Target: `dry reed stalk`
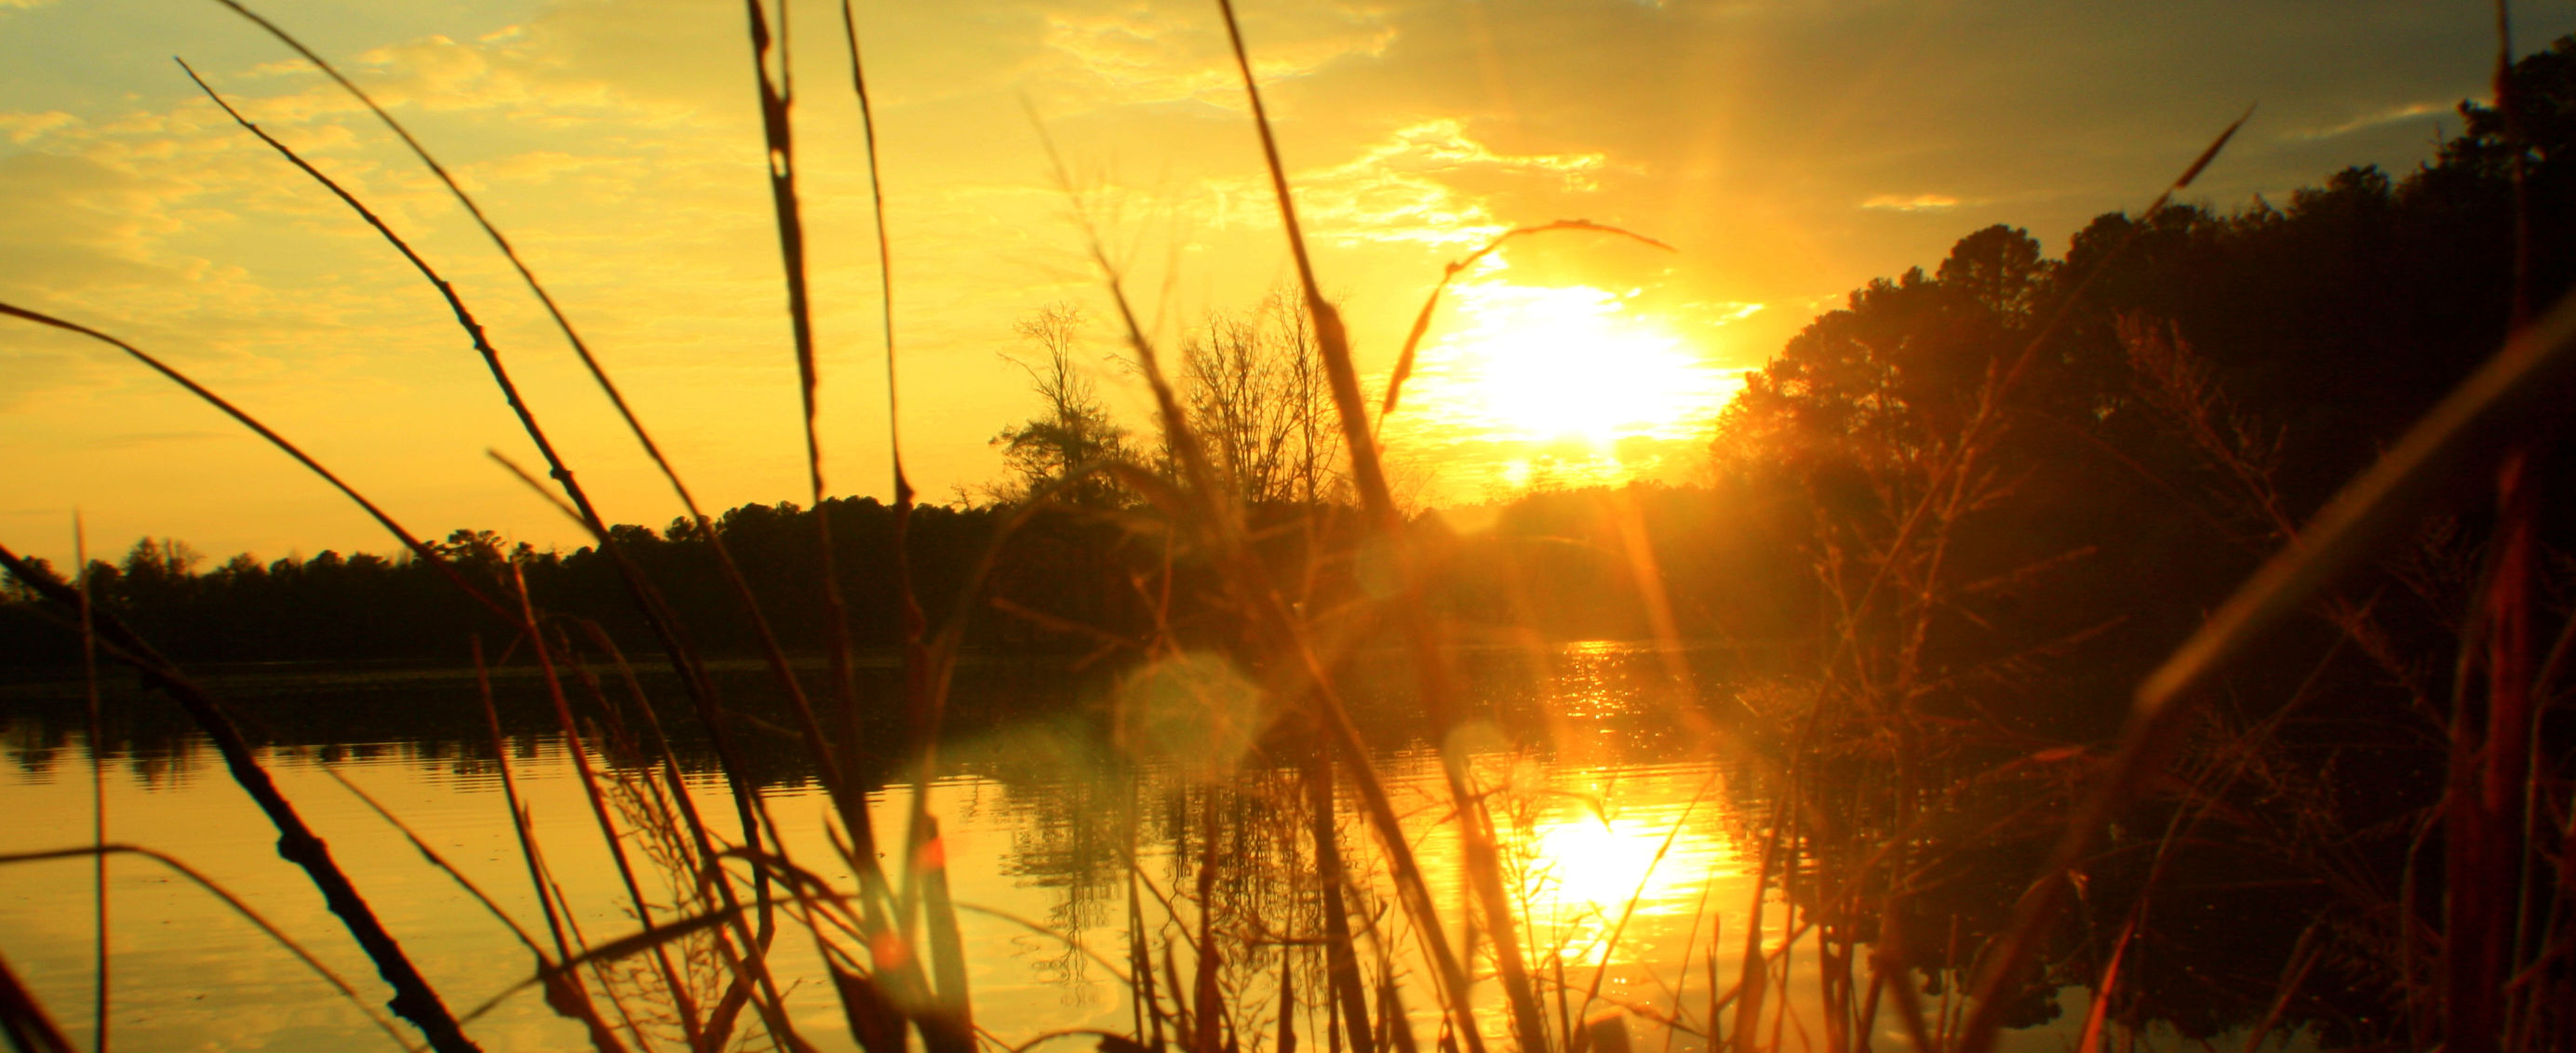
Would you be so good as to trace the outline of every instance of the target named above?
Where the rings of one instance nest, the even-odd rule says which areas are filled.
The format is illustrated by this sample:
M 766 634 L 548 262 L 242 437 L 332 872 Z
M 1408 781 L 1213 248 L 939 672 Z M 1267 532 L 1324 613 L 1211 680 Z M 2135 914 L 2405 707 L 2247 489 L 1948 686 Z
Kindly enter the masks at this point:
M 2485 637 L 2486 727 L 2452 726 L 2455 776 L 2445 820 L 2447 918 L 2444 953 L 2446 1046 L 2467 1053 L 2484 1053 L 2524 1024 L 2517 993 L 2497 986 L 2521 965 L 2528 933 L 2530 749 L 2537 745 L 2537 708 L 2532 704 L 2531 617 L 2537 490 L 2530 468 L 2536 444 L 2525 440 L 2504 451 L 2495 469 L 2497 514 L 2495 563 L 2481 603 Z M 2491 79 L 2493 98 L 2509 153 L 2513 241 L 2510 260 L 2509 339 L 2529 323 L 2532 237 L 2524 127 L 2513 77 L 2513 47 L 2509 3 L 2495 0 L 2497 51 Z
M 477 1049 L 347 877 L 271 779 L 224 706 L 104 611 L 94 612 L 97 636 L 109 645 L 114 656 L 142 670 L 182 707 L 216 746 L 235 782 L 252 798 L 279 833 L 278 854 L 302 868 L 396 994 L 387 1005 L 419 1028 L 438 1053 L 463 1053 Z M 0 566 L 57 604 L 77 609 L 82 602 L 77 592 L 49 575 L 41 575 L 7 548 L 0 545 Z M 0 304 L 0 311 L 28 318 L 31 314 Z M 63 323 L 53 323 L 95 336 L 91 331 Z M 258 430 L 283 444 L 262 426 Z
M 594 1048 L 601 1053 L 623 1053 L 624 1045 L 598 1010 L 571 964 L 590 950 L 581 934 L 570 903 L 552 879 L 535 836 L 531 811 L 518 796 L 506 741 L 500 729 L 479 637 L 471 637 L 477 687 L 493 752 L 501 770 L 504 798 L 524 866 L 557 950 L 557 958 L 550 962 L 540 950 L 535 956 L 545 1001 L 559 1015 L 581 1021 Z M 625 1003 L 617 999 L 605 970 L 595 965 L 591 971 L 622 1023 L 640 1045 L 647 1040 Z M 485 1010 L 479 1009 L 466 1016 L 468 1022 Z M 486 1007 L 499 1004 L 496 997 Z
M 570 709 L 552 654 L 556 645 L 548 639 L 531 603 L 519 565 L 511 564 L 511 582 L 519 596 L 522 629 L 528 639 L 576 777 L 639 924 L 650 930 L 655 924 L 651 907 L 640 886 L 621 834 L 608 811 L 597 773 L 591 767 L 581 731 Z M 698 1048 L 700 1020 L 688 990 L 665 947 L 657 945 L 651 950 L 690 1046 Z
M 1442 933 L 1438 912 L 1394 808 L 1369 761 L 1368 752 L 1301 621 L 1293 616 L 1270 583 L 1266 567 L 1248 551 L 1227 490 L 1215 485 L 1215 475 L 1124 292 L 1122 274 L 1110 260 L 1096 230 L 1085 229 L 1093 261 L 1104 273 L 1127 339 L 1155 400 L 1159 418 L 1188 486 L 1184 489 L 1131 465 L 1108 461 L 1087 468 L 1111 473 L 1120 482 L 1195 529 L 1216 554 L 1235 599 L 1250 612 L 1254 630 L 1284 659 L 1281 666 L 1297 679 L 1278 694 L 1319 714 L 1333 744 L 1351 763 L 1364 811 L 1387 854 L 1400 899 L 1424 941 L 1444 993 L 1443 1006 L 1453 1014 L 1466 1013 L 1467 975 Z M 1060 185 L 1072 185 L 1050 140 L 1047 145 Z M 1476 1042 L 1471 1016 L 1463 1032 Z
M 5 961 L 0 958 L 0 1034 L 8 1038 L 13 1048 L 24 1053 L 75 1053 L 76 1049 Z
M 0 866 L 110 854 L 134 855 L 160 863 L 185 878 L 220 901 L 229 910 L 254 926 L 335 990 L 399 1047 L 409 1051 L 417 1049 L 396 1025 L 358 995 L 351 985 L 268 919 L 219 884 L 173 856 L 140 846 L 113 843 L 104 845 L 0 855 Z M 0 1028 L 9 1031 L 18 1050 L 56 1048 L 69 1053 L 73 1048 L 36 1003 L 0 963 Z M 19 1028 L 27 1028 L 40 1042 L 17 1041 Z M 51 1031 L 52 1048 L 44 1045 L 45 1031 Z
M 1127 895 L 1127 948 L 1129 964 L 1132 1034 L 1141 1039 L 1148 1034 L 1150 1017 L 1151 1043 L 1157 1049 L 1163 1044 L 1161 1007 L 1155 989 L 1150 942 L 1146 934 L 1143 916 L 1134 810 L 1131 802 L 1127 825 L 1125 883 Z
M 819 374 L 816 365 L 807 274 L 805 236 L 796 185 L 795 150 L 790 112 L 793 96 L 787 7 L 781 3 L 775 41 L 759 0 L 746 0 L 746 13 L 768 162 L 766 169 L 787 294 L 787 307 L 799 377 L 809 491 L 815 507 L 818 570 L 825 597 L 827 629 L 835 686 L 854 736 L 856 699 L 846 605 L 839 588 L 829 524 L 818 427 Z M 873 820 L 835 759 L 809 705 L 798 711 L 803 730 L 828 778 L 827 785 L 849 830 L 866 855 L 855 862 L 864 879 L 875 860 Z M 771 72 L 774 42 L 776 74 Z M 858 744 L 854 737 L 847 746 L 854 751 Z
M 1220 1043 L 1219 1024 L 1224 1015 L 1224 1002 L 1217 978 L 1222 956 L 1216 942 L 1215 917 L 1218 908 L 1215 893 L 1220 862 L 1218 820 L 1211 789 L 1208 802 L 1203 807 L 1202 854 L 1196 874 L 1199 929 L 1194 965 L 1193 998 L 1196 1025 L 1189 1048 L 1195 1053 L 1212 1053 L 1223 1048 Z
M 551 472 L 579 508 L 574 515 L 607 553 L 694 705 L 730 783 L 745 844 L 757 848 L 763 825 L 775 831 L 760 793 L 728 732 L 729 720 L 700 659 L 685 637 L 673 613 L 628 559 L 518 397 L 484 335 L 453 290 L 362 204 L 273 140 L 260 135 L 364 216 L 438 288 L 486 360 L 515 411 L 548 459 Z M 231 0 L 218 0 L 300 54 L 378 117 L 450 191 L 509 262 L 543 306 L 709 541 L 724 576 L 751 623 L 773 675 L 811 727 L 810 706 L 766 618 L 723 539 L 573 326 L 505 237 L 432 155 L 397 121 L 329 63 L 279 27 Z M 755 895 L 764 932 L 772 925 L 767 872 L 755 871 Z M 827 786 L 837 785 L 836 770 L 818 732 L 810 737 Z M 744 944 L 756 954 L 765 953 L 766 938 L 755 943 L 745 929 Z M 509 617 L 487 599 L 484 604 Z
M 1516 238 L 1557 231 L 1591 231 L 1627 238 L 1667 252 L 1675 251 L 1672 246 L 1650 237 L 1622 228 L 1576 219 L 1515 228 L 1501 234 L 1466 256 L 1447 264 L 1441 277 L 1427 296 L 1400 349 L 1381 403 L 1376 424 L 1381 428 L 1398 406 L 1401 390 L 1413 371 L 1419 344 L 1425 336 L 1444 292 L 1457 277 Z
M 485 718 L 490 744 L 498 763 L 505 804 L 530 882 L 556 951 L 556 961 L 570 961 L 574 956 L 556 902 L 548 891 L 526 814 L 517 791 L 516 777 L 508 763 L 510 754 L 497 717 L 480 635 L 468 636 L 478 697 Z M 592 1011 L 586 1020 L 594 1045 L 605 1053 L 621 1046 Z M 579 1000 L 580 1005 L 589 1006 L 588 998 L 575 987 L 567 992 Z M 577 976 L 567 971 L 563 982 L 578 985 Z M 548 964 L 540 951 L 538 956 L 541 966 Z M 566 999 L 564 1008 L 570 1008 L 573 999 Z
M 2143 916 L 2143 899 L 2140 908 L 2133 909 L 2115 937 L 2112 954 L 2092 988 L 2092 1000 L 2077 1046 L 2080 1053 L 2101 1053 L 2107 1013 L 2125 954 L 2138 930 Z
M 79 600 L 78 621 L 93 800 L 93 847 L 100 850 L 93 860 L 94 947 L 93 952 L 94 986 L 93 1046 L 103 1052 L 110 1047 L 110 937 L 107 865 L 107 815 L 105 791 L 105 743 L 98 679 L 96 636 L 93 611 L 94 591 L 82 518 L 74 513 L 75 559 L 78 566 L 76 585 Z
M 899 592 L 903 606 L 907 703 L 913 708 L 915 747 L 935 750 L 939 707 L 945 694 L 923 694 L 919 677 L 928 671 L 919 667 L 924 656 L 919 654 L 924 618 L 916 600 L 908 554 L 908 532 L 916 496 L 904 468 L 894 317 L 891 245 L 878 143 L 878 126 L 864 72 L 864 63 L 852 4 L 845 0 L 841 4 L 847 52 L 851 61 L 853 90 L 859 107 L 870 189 L 872 214 L 879 269 L 880 313 L 886 365 L 889 459 L 896 500 L 893 540 Z M 857 741 L 856 708 L 850 708 L 852 742 Z
M 2372 553 L 2456 478 L 2489 458 L 2523 429 L 2556 413 L 2576 386 L 2576 297 L 2568 297 L 2508 341 L 2503 349 L 2451 392 L 2369 469 L 2339 492 L 2302 533 L 2302 543 L 2273 557 L 2139 688 L 2130 725 L 2118 752 L 2028 896 L 2017 907 L 2012 930 L 1980 974 L 1980 1008 L 1961 1037 L 1970 1045 L 1991 1044 L 1997 1020 L 1986 1007 L 2008 967 L 2017 969 L 2035 947 L 2039 930 L 2063 901 L 2064 883 L 2055 876 L 2084 856 L 2101 825 L 2120 811 L 2175 744 L 2199 688 L 2273 626 L 2293 615 L 2355 564 Z
M 593 529 L 605 534 L 604 524 L 567 465 L 561 460 L 509 377 L 485 331 L 449 283 L 357 198 L 237 112 L 180 61 L 189 78 L 235 121 L 342 200 L 404 256 L 440 293 L 489 369 L 510 407 L 548 462 L 551 477 L 556 479 Z M 247 19 L 310 62 L 385 124 L 451 193 L 519 273 L 638 438 L 676 488 L 680 482 L 575 330 L 509 243 L 471 198 L 409 131 L 332 65 L 288 32 L 233 0 L 214 0 Z M 671 627 L 663 625 L 639 593 L 637 599 L 647 619 L 668 645 L 676 647 Z M 620 562 L 621 574 L 631 590 L 640 588 L 633 568 Z M 615 555 L 613 542 L 605 546 Z
M 1333 763 L 1320 740 L 1302 761 L 1301 782 L 1306 795 L 1322 905 L 1328 987 L 1324 1002 L 1329 1032 L 1333 1013 L 1337 1010 L 1352 1053 L 1376 1053 L 1367 1025 L 1368 1008 L 1353 942 L 1343 889 L 1350 879 L 1341 852 L 1335 819 Z
M 1380 463 L 1343 323 L 1322 294 L 1300 226 L 1284 168 L 1231 1 L 1218 2 L 1262 147 L 1274 194 L 1320 348 L 1363 504 L 1392 554 L 1400 586 L 1396 595 L 1397 616 L 1413 655 L 1416 676 L 1435 726 L 1443 730 L 1443 768 L 1458 815 L 1468 877 L 1485 926 L 1493 935 L 1499 978 L 1511 1009 L 1514 1029 L 1524 1049 L 1545 1049 L 1547 1029 L 1527 970 L 1508 897 L 1503 889 L 1490 819 L 1468 787 L 1464 756 L 1444 734 L 1456 724 L 1455 692 L 1429 619 L 1419 602 L 1420 575 Z M 1443 962 L 1446 999 L 1467 1053 L 1482 1053 L 1483 1042 L 1466 997 L 1466 976 L 1455 962 Z M 1425 928 L 1439 958 L 1446 955 L 1436 928 Z
M 696 881 L 730 913 L 735 940 L 743 950 L 738 956 L 720 946 L 735 977 L 712 1016 L 711 1034 L 726 1034 L 739 1011 L 751 1001 L 755 987 L 768 1000 L 759 1004 L 765 1017 L 781 999 L 781 992 L 765 963 L 776 929 L 769 869 L 753 868 L 754 903 L 749 912 L 760 926 L 755 933 L 738 896 L 716 862 L 724 853 L 717 848 L 685 783 L 656 711 L 645 698 L 621 652 L 595 625 L 584 623 L 594 643 L 613 659 L 626 678 L 647 724 L 662 770 L 697 855 Z M 756 784 L 750 781 L 726 731 L 725 714 L 710 692 L 694 695 L 701 703 L 698 713 L 730 787 L 750 853 L 758 854 L 759 831 L 765 828 L 773 845 L 785 842 Z M 591 526 L 515 463 L 494 450 L 492 457 L 577 524 Z M 793 683 L 793 674 L 754 604 L 750 609 L 773 673 Z M 737 570 L 726 574 L 749 604 L 748 588 Z M 659 606 L 661 600 L 646 581 L 645 601 Z M 701 670 L 691 654 L 690 669 Z
M 560 308 L 506 238 L 488 219 L 479 206 L 404 126 L 328 62 L 278 26 L 234 0 L 214 0 L 248 20 L 311 63 L 365 107 L 399 139 L 448 190 L 511 265 L 542 306 L 647 453 L 702 525 L 705 521 L 679 477 Z
M 854 18 L 844 18 L 856 92 L 868 117 L 869 161 L 876 213 L 888 361 L 889 401 L 897 505 L 896 554 L 899 599 L 903 607 L 903 669 L 907 710 L 912 716 L 918 760 L 902 887 L 896 899 L 893 929 L 911 949 L 894 967 L 900 986 L 928 995 L 912 1022 L 933 1049 L 971 1042 L 974 1030 L 957 918 L 947 895 L 943 852 L 928 802 L 938 712 L 945 693 L 947 658 L 929 653 L 904 550 L 913 495 L 902 468 L 895 385 L 890 244 L 886 234 L 872 111 L 868 104 Z M 791 108 L 793 92 L 787 7 L 778 8 L 777 79 L 770 74 L 771 39 L 759 0 L 745 0 L 769 162 L 768 172 L 800 375 L 809 481 L 815 503 L 820 565 L 835 674 L 854 751 L 858 747 L 858 705 L 846 611 L 835 571 L 816 423 L 819 376 L 816 372 L 805 264 L 805 238 L 796 187 Z M 863 907 L 873 931 L 886 932 L 886 919 L 876 904 L 887 886 L 877 864 L 872 820 L 857 789 L 836 772 L 834 796 L 845 825 L 857 842 L 851 863 L 861 877 Z M 934 973 L 922 977 L 917 911 L 926 912 Z M 830 756 L 808 707 L 798 710 L 818 757 Z

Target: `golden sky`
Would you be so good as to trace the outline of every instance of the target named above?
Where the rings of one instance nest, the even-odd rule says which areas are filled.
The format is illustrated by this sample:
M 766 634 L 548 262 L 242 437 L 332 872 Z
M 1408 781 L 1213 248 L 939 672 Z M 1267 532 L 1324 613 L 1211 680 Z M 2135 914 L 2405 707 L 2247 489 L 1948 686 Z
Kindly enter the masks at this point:
M 1580 217 L 1653 235 L 1676 252 L 1575 233 L 1518 241 L 1445 307 L 1391 437 L 1427 501 L 1474 501 L 1552 477 L 1543 462 L 1688 478 L 1697 419 L 1814 313 L 1872 277 L 1936 263 L 1956 237 L 1996 221 L 2028 227 L 2054 252 L 2093 214 L 2140 205 L 2250 103 L 2262 109 L 2195 192 L 2222 209 L 2313 182 L 2347 163 L 2414 166 L 2482 89 L 2495 44 L 2486 4 L 2274 0 L 2103 5 L 2044 0 L 1671 0 L 1245 2 L 1241 12 L 1327 289 L 1345 300 L 1364 369 L 1380 377 L 1441 266 L 1511 226 Z M 611 520 L 661 524 L 680 512 L 527 292 L 427 173 L 307 64 L 206 0 L 0 0 L 0 299 L 122 335 L 262 416 L 424 535 L 472 525 L 543 545 L 579 543 L 578 532 L 483 456 L 537 459 L 440 301 L 370 230 L 199 96 L 169 57 L 184 56 L 244 112 L 364 198 L 458 286 Z M 256 5 L 364 84 L 449 165 L 545 280 L 708 506 L 806 498 L 797 400 L 742 6 L 725 0 L 301 0 Z M 1054 301 L 1109 314 L 1077 217 L 1098 225 L 1161 337 L 1175 338 L 1209 310 L 1246 308 L 1287 275 L 1287 256 L 1213 3 L 875 0 L 857 6 L 881 128 L 909 469 L 929 500 L 999 475 L 994 433 L 1037 410 L 1011 352 L 1014 319 Z M 0 328 L 0 542 L 62 561 L 78 509 L 97 553 L 167 534 L 217 556 L 392 548 L 364 515 L 251 436 L 106 347 L 12 322 Z M 834 494 L 889 491 L 876 262 L 857 118 L 834 4 L 792 0 L 800 170 L 814 255 L 827 477 Z M 1643 377 L 1654 395 L 1551 416 L 1537 393 L 1579 391 L 1605 377 Z M 1145 408 L 1105 326 L 1092 333 L 1093 363 L 1112 406 L 1139 425 Z M 2576 27 L 2567 5 L 2516 5 L 2524 50 Z M 1548 334 L 1594 348 L 1574 367 L 1549 354 Z M 1075 185 L 1059 186 L 1046 157 L 1051 138 Z

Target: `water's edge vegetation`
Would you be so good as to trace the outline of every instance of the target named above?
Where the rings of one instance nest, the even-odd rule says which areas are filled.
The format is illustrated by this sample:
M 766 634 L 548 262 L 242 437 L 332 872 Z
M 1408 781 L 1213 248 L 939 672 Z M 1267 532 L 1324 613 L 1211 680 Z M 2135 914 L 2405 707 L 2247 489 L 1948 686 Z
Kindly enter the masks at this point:
M 1720 416 L 1706 485 L 1538 493 L 1479 511 L 1412 514 L 1394 498 L 1376 443 L 1392 394 L 1363 392 L 1340 321 L 1309 265 L 1276 150 L 1268 157 L 1299 286 L 1266 310 L 1270 337 L 1164 352 L 1126 315 L 1119 336 L 1157 400 L 1152 439 L 1129 437 L 1061 367 L 1065 328 L 1044 308 L 1022 325 L 1044 413 L 1004 430 L 1016 476 L 967 508 L 830 497 L 813 448 L 809 500 L 705 514 L 672 472 L 686 514 L 660 530 L 608 523 L 574 483 L 461 300 L 434 274 L 594 544 L 568 553 L 509 547 L 488 531 L 419 536 L 368 506 L 406 546 L 397 557 L 235 558 L 204 574 L 184 544 L 149 539 L 69 576 L 1 549 L 0 666 L 78 669 L 89 654 L 133 667 L 211 740 L 396 993 L 389 1008 L 441 1053 L 477 1047 L 262 771 L 235 706 L 185 670 L 210 661 L 447 662 L 503 747 L 502 693 L 567 744 L 641 929 L 583 949 L 559 924 L 538 847 L 523 849 L 544 919 L 518 919 L 545 998 L 600 1048 L 806 1048 L 770 962 L 781 937 L 816 947 L 852 1039 L 867 1050 L 1021 1048 L 1045 1038 L 981 1032 L 927 787 L 952 723 L 951 688 L 986 655 L 1140 685 L 1260 756 L 1258 785 L 1203 784 L 1185 886 L 1153 888 L 1129 858 L 1120 979 L 1132 992 L 1132 1028 L 1073 1036 L 1104 1050 L 1281 1048 L 1416 1049 L 1869 1048 L 1892 1021 L 1917 1048 L 1974 1049 L 2055 1013 L 2059 987 L 2093 988 L 2084 1049 L 2123 1029 L 2360 1048 L 2553 1048 L 2576 1042 L 2576 831 L 2565 706 L 2576 643 L 2576 495 L 2563 457 L 2576 260 L 2576 37 L 2498 70 L 2499 93 L 2419 172 L 2349 169 L 2287 201 L 2222 212 L 2170 200 L 2224 150 L 2225 133 L 2150 207 L 2096 219 L 2056 258 L 2009 226 L 1972 232 L 1936 268 L 1870 284 L 1794 338 Z M 1782 942 L 1756 924 L 1708 936 L 1706 1003 L 1605 1007 L 1530 931 L 1511 876 L 1512 839 L 1462 741 L 1461 644 L 1530 648 L 1612 636 L 1658 645 L 1670 724 L 1710 756 L 1760 772 L 1774 809 L 1753 831 L 1754 916 L 1788 911 Z M 1459 880 L 1429 881 L 1353 713 L 1363 670 L 1393 669 L 1440 759 Z M 748 6 L 809 425 L 815 392 L 784 62 L 758 3 Z M 793 856 L 766 805 L 782 741 L 836 806 L 839 886 Z M 1247 800 L 1315 873 L 1289 896 L 1228 875 Z M 20 1049 L 70 1048 L 63 1027 L 0 972 L 0 1021 Z M 1763 652 L 1760 674 L 1716 682 L 1685 653 L 1707 639 Z M 221 401 L 108 333 L 0 303 L 0 314 L 94 336 Z M 712 767 L 731 788 L 726 814 L 700 813 L 682 777 Z M 885 829 L 866 795 L 911 782 L 914 806 Z M 1128 749 L 1147 715 L 1116 708 L 1105 726 Z M 1235 49 L 1266 148 L 1269 132 L 1241 39 Z M 112 739 L 84 692 L 93 755 Z M 2204 919 L 2269 919 L 2219 934 Z

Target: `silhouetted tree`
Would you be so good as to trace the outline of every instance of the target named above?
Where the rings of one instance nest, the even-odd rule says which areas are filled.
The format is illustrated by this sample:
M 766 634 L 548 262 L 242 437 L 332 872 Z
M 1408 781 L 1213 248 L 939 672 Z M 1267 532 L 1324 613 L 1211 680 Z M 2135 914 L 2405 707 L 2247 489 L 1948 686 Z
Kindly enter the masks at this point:
M 1079 353 L 1082 318 L 1078 309 L 1064 303 L 1046 306 L 1023 318 L 1015 328 L 1029 347 L 1023 355 L 1003 357 L 1026 372 L 1044 405 L 1040 415 L 1003 430 L 992 442 L 1002 449 L 1010 477 L 997 495 L 1006 501 L 1020 500 L 1094 462 L 1131 456 L 1126 430 L 1115 423 L 1099 399 L 1096 383 L 1084 370 Z M 1108 507 L 1120 503 L 1119 491 L 1105 475 L 1094 474 L 1060 492 L 1057 499 L 1077 506 Z
M 1258 307 L 1248 313 L 1212 312 L 1183 346 L 1181 380 L 1184 401 L 1196 436 L 1237 500 L 1247 505 L 1313 503 L 1334 493 L 1338 431 L 1309 317 L 1299 304 L 1293 287 L 1271 292 Z

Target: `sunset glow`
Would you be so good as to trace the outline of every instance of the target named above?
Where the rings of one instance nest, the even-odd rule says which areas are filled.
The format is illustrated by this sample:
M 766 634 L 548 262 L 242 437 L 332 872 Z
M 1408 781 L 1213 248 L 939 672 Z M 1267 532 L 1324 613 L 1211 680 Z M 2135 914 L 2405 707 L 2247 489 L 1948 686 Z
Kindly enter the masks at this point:
M 2292 20 L 2214 26 L 2103 9 L 2077 19 L 1887 18 L 1865 9 L 1627 4 L 1523 7 L 1253 4 L 1243 17 L 1322 282 L 1343 304 L 1359 371 L 1380 382 L 1442 267 L 1504 230 L 1576 218 L 1632 230 L 1674 251 L 1576 233 L 1520 241 L 1448 290 L 1388 438 L 1430 505 L 1476 502 L 1533 488 L 1692 479 L 1707 412 L 1814 314 L 1869 277 L 1936 261 L 1962 231 L 2009 221 L 2054 246 L 2101 211 L 2138 205 L 2252 96 L 2264 115 L 2192 189 L 2220 203 L 2283 195 L 2327 164 L 2413 165 L 2451 102 L 2483 90 L 2488 27 L 2435 5 L 2390 8 L 2339 49 L 2314 48 Z M 651 525 L 683 511 L 504 262 L 393 136 L 327 78 L 220 5 L 0 0 L 0 298 L 133 338 L 279 426 L 387 507 L 548 547 L 584 544 L 583 532 L 487 461 L 486 449 L 537 460 L 435 297 L 362 223 L 218 110 L 168 59 L 181 54 L 225 99 L 385 215 L 473 307 L 609 518 Z M 1208 313 L 1249 309 L 1286 273 L 1287 253 L 1225 35 L 1206 6 L 1015 0 L 991 5 L 852 5 L 869 50 L 896 279 L 907 469 L 925 494 L 974 493 L 1006 471 L 992 437 L 1036 404 L 1016 373 L 990 369 L 1028 313 L 1061 302 L 1081 309 L 1080 349 L 1118 426 L 1150 431 L 1152 404 L 1135 378 L 1104 365 L 1124 344 L 1076 214 L 1095 213 L 1132 290 L 1161 290 L 1150 337 L 1178 345 Z M 721 5 L 532 0 L 401 6 L 322 0 L 272 12 L 416 131 L 523 253 L 709 507 L 791 499 L 808 487 L 743 11 Z M 74 508 L 99 537 L 176 536 L 220 557 L 383 549 L 374 522 L 188 396 L 73 338 L 20 327 L 0 336 L 0 440 L 20 455 L 0 526 L 17 544 L 64 562 Z M 838 32 L 795 36 L 797 167 L 813 286 L 827 488 L 891 496 L 870 178 Z M 2516 25 L 2536 41 L 2576 25 L 2545 6 Z M 2065 84 L 2157 83 L 2153 97 L 2066 91 Z M 2171 84 L 2175 55 L 2232 64 Z
M 1491 497 L 1534 487 L 1615 484 L 1672 473 L 1702 445 L 1711 418 L 1741 384 L 1737 373 L 1714 362 L 1708 327 L 1690 327 L 1644 304 L 1652 296 L 1638 287 L 1617 291 L 1589 284 L 1549 285 L 1514 281 L 1506 268 L 1454 287 L 1443 309 L 1446 321 L 1426 343 L 1393 427 L 1403 442 L 1435 454 L 1451 470 L 1437 499 Z
M 1454 412 L 1453 422 L 1495 437 L 1535 441 L 1581 439 L 1596 448 L 1608 448 L 1624 435 L 1668 435 L 1704 415 L 1719 387 L 1713 371 L 1683 341 L 1656 320 L 1627 313 L 1620 295 L 1587 286 L 1548 288 L 1494 282 L 1468 286 L 1459 297 L 1470 324 L 1445 342 L 1456 359 L 1455 389 L 1438 396 Z
M 820 1050 L 1670 1053 L 2151 1048 L 2576 1050 L 2576 861 L 2562 657 L 2576 637 L 2576 436 L 2561 427 L 2575 344 L 2576 12 L 2569 2 L 1825 3 L 1784 0 L 748 0 L 0 0 L 0 814 L 0 1012 L 15 1049 Z M 2468 702 L 2429 708 L 2421 671 L 2449 667 Z

